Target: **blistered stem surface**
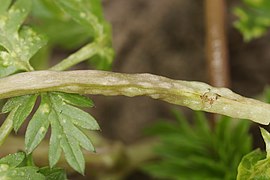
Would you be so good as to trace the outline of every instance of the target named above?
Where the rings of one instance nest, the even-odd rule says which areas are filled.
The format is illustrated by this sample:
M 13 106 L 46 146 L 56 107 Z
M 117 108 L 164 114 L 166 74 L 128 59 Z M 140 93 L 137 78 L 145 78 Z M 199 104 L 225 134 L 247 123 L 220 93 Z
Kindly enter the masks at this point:
M 77 71 L 38 71 L 21 73 L 0 79 L 0 99 L 8 98 L 27 94 L 31 94 L 49 91 L 58 91 L 70 93 L 89 94 L 99 94 L 107 96 L 111 96 L 122 95 L 131 97 L 136 96 L 148 96 L 155 99 L 159 99 L 170 103 L 188 107 L 194 110 L 199 110 L 221 114 L 236 118 L 249 119 L 255 122 L 263 124 L 269 124 L 270 118 L 270 105 L 253 99 L 243 97 L 226 88 L 216 88 L 201 82 L 194 82 L 175 80 L 160 76 L 149 74 L 129 74 L 90 70 L 81 70 Z

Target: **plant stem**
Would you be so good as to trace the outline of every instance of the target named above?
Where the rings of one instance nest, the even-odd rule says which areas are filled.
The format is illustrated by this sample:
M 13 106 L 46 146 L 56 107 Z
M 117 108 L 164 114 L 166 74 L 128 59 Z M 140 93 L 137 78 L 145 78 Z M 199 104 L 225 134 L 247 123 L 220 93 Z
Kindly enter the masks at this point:
M 226 33 L 225 8 L 226 10 L 225 4 L 225 0 L 205 0 L 206 24 L 206 32 L 207 54 L 207 63 L 209 75 L 210 84 L 217 87 L 230 87 L 230 81 L 228 61 L 227 37 Z
M 122 95 L 131 97 L 136 96 L 148 96 L 155 99 L 159 99 L 170 103 L 185 106 L 195 110 L 199 110 L 226 115 L 234 118 L 247 119 L 263 124 L 269 124 L 270 120 L 270 105 L 253 99 L 243 97 L 226 88 L 216 88 L 201 82 L 191 82 L 171 79 L 160 76 L 149 74 L 129 74 L 90 70 L 80 70 L 76 71 L 64 71 L 60 72 L 56 71 L 38 71 L 22 73 L 17 74 L 0 79 L 0 99 L 29 94 L 52 91 L 59 91 L 68 93 L 91 94 L 100 94 L 108 96 Z
M 205 0 L 205 18 L 206 24 L 205 22 L 206 32 L 206 44 L 207 66 L 209 79 L 209 83 L 214 86 L 219 87 L 230 87 L 230 78 L 229 74 L 227 40 L 226 32 L 225 31 L 226 27 L 225 12 L 226 9 L 225 4 L 225 0 Z M 214 127 L 215 123 L 218 118 L 218 115 L 209 114 L 209 122 L 212 127 Z
M 86 45 L 79 50 L 69 56 L 65 59 L 61 61 L 61 62 L 50 68 L 50 70 L 62 71 L 67 69 L 73 66 L 90 58 L 96 54 L 97 54 L 100 48 L 98 44 L 94 42 Z

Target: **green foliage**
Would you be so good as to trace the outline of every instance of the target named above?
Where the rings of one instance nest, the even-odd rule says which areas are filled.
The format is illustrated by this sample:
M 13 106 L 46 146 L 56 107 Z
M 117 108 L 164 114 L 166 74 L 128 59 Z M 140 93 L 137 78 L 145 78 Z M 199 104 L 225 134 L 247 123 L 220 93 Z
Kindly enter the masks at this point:
M 100 0 L 79 0 L 79 4 L 77 0 L 68 0 L 70 1 L 62 0 L 58 0 L 60 1 L 55 1 L 57 5 L 61 8 L 68 14 L 77 22 L 82 26 L 93 31 L 94 37 L 94 41 L 99 45 L 98 49 L 99 61 L 94 61 L 95 64 L 97 68 L 102 69 L 107 69 L 110 67 L 108 67 L 112 62 L 114 56 L 114 52 L 112 48 L 110 27 L 103 18 L 101 11 L 102 9 L 100 5 Z
M 40 168 L 40 169 L 34 165 L 32 161 L 31 156 L 27 156 L 24 152 L 17 152 L 19 153 L 11 154 L 0 159 L 0 179 L 24 180 L 26 179 L 45 180 L 66 180 L 67 178 L 65 173 L 62 169 L 58 168 L 51 168 L 53 169 L 46 167 Z
M 92 105 L 92 101 L 78 95 L 68 94 L 59 92 L 55 93 L 45 93 L 41 95 L 41 102 L 39 107 L 30 121 L 26 131 L 25 139 L 26 151 L 29 155 L 33 151 L 42 140 L 45 136 L 47 132 L 50 124 L 52 130 L 51 134 L 49 152 L 49 157 L 50 167 L 54 167 L 58 161 L 60 157 L 62 148 L 68 163 L 77 171 L 83 174 L 84 173 L 85 163 L 83 155 L 80 146 L 89 151 L 95 151 L 93 146 L 89 138 L 82 132 L 80 128 L 83 128 L 91 130 L 99 130 L 99 127 L 96 121 L 92 116 L 85 112 L 69 104 L 74 104 L 80 106 L 80 101 L 83 107 Z
M 47 0 L 33 0 L 32 16 L 33 20 L 31 22 L 32 25 L 41 32 L 48 36 L 48 42 L 50 47 L 59 46 L 66 49 L 72 49 L 77 48 L 88 42 L 89 40 L 93 39 L 92 31 L 90 31 L 82 26 L 78 25 L 73 19 L 65 14 L 55 3 L 55 1 Z
M 97 69 L 108 69 L 112 61 L 114 53 L 111 41 L 111 30 L 109 24 L 104 20 L 100 0 L 59 0 L 55 1 L 49 0 L 1 0 L 0 11 L 0 78 L 22 71 L 34 71 L 31 63 L 37 60 L 46 60 L 54 47 L 59 46 L 69 49 L 79 49 L 50 70 L 65 70 L 83 61 L 91 58 L 91 62 Z M 26 119 L 30 118 L 25 137 L 25 147 L 26 153 L 20 152 L 6 156 L 0 160 L 0 179 L 41 179 L 58 180 L 67 179 L 63 169 L 54 168 L 63 152 L 67 161 L 72 168 L 83 175 L 85 167 L 85 161 L 81 148 L 94 152 L 95 148 L 88 136 L 82 130 L 100 130 L 99 125 L 91 115 L 83 111 L 78 107 L 93 107 L 93 101 L 81 95 L 56 92 L 46 93 L 27 95 L 9 99 L 2 108 L 2 113 L 9 113 L 0 133 L 0 145 L 10 132 L 13 127 L 16 133 Z M 189 125 L 185 119 L 178 114 L 179 124 L 162 123 L 153 128 L 153 132 L 159 134 L 163 144 L 156 148 L 156 153 L 161 156 L 161 161 L 145 167 L 147 171 L 158 177 L 177 179 L 199 179 L 203 178 L 214 179 L 233 179 L 236 174 L 236 168 L 242 156 L 250 150 L 251 139 L 247 133 L 249 126 L 246 121 L 236 124 L 232 124 L 229 118 L 222 117 L 215 130 L 211 131 L 203 114 L 197 113 L 194 126 Z M 258 1 L 254 2 L 247 0 L 248 10 L 239 9 L 235 11 L 240 18 L 236 26 L 245 33 L 246 40 L 262 34 L 269 25 L 268 15 L 269 1 Z M 259 174 L 263 176 L 267 170 L 260 167 L 267 167 L 268 157 L 264 160 L 260 161 L 263 157 L 259 151 L 245 157 L 239 167 L 239 177 L 246 177 Z M 44 138 L 50 126 L 51 132 L 49 148 L 49 161 L 50 167 L 39 168 L 34 165 L 31 154 Z M 33 113 L 33 108 L 39 95 L 41 100 L 37 110 Z M 46 47 L 46 38 L 36 32 L 41 32 L 49 37 L 49 43 Z M 34 25 L 35 31 L 23 23 L 27 19 L 27 24 Z M 246 172 L 247 166 L 250 161 L 253 166 Z M 254 14 L 259 12 L 264 12 L 256 19 Z M 267 132 L 262 132 L 266 142 L 268 136 Z M 36 54 L 41 48 L 41 53 Z M 253 9 L 259 9 L 256 13 Z M 30 18 L 26 18 L 31 13 Z M 254 23 L 257 28 L 253 28 Z
M 265 180 L 270 179 L 270 135 L 266 130 L 261 128 L 261 133 L 263 137 L 264 141 L 266 145 L 266 156 L 265 153 L 258 149 L 253 151 L 245 156 L 243 158 L 240 164 L 239 163 L 238 171 L 237 180 L 253 180 L 258 179 Z
M 112 48 L 111 37 L 111 29 L 109 24 L 105 20 L 103 16 L 100 0 L 82 0 L 78 1 L 74 0 L 65 1 L 36 0 L 34 3 L 34 7 L 32 12 L 33 20 L 34 25 L 36 29 L 45 34 L 49 37 L 49 47 L 60 46 L 63 48 L 72 49 L 77 49 L 89 42 L 98 44 L 97 45 L 98 52 L 97 50 L 96 56 L 92 57 L 91 58 L 90 64 L 93 64 L 95 68 L 100 69 L 108 69 L 111 65 L 114 56 L 114 52 Z
M 25 145 L 27 154 L 31 154 L 45 136 L 50 125 L 52 130 L 49 151 L 49 157 L 50 167 L 54 167 L 60 158 L 61 153 L 61 149 L 63 149 L 66 158 L 71 167 L 83 174 L 84 170 L 84 158 L 80 146 L 89 151 L 95 151 L 95 150 L 90 140 L 81 130 L 81 128 L 92 130 L 100 130 L 99 126 L 94 118 L 89 114 L 74 106 L 83 107 L 92 107 L 93 103 L 89 98 L 76 94 L 72 94 L 56 92 L 48 93 L 41 94 L 41 101 L 39 107 L 33 116 L 28 125 L 25 136 Z M 3 114 L 9 112 L 12 117 L 14 130 L 17 131 L 28 116 L 32 110 L 38 95 L 27 95 L 9 99 L 4 106 L 2 110 Z
M 7 113 L 12 111 L 13 117 L 13 126 L 16 133 L 26 118 L 28 117 L 32 110 L 36 101 L 37 95 L 24 95 L 26 96 L 21 96 L 12 98 L 8 100 L 6 104 L 3 106 L 2 113 Z
M 39 169 L 39 173 L 43 174 L 46 178 L 46 180 L 67 180 L 66 174 L 64 170 L 60 168 L 54 168 L 44 167 Z
M 264 180 L 266 179 L 270 179 L 270 151 L 270 135 L 265 129 L 261 128 L 260 129 L 261 133 L 266 146 L 266 153 L 258 149 L 255 150 L 246 155 L 242 158 L 241 162 L 238 167 L 238 171 L 237 180 L 251 180 L 260 179 Z M 269 87 L 267 87 L 264 92 L 264 98 L 267 103 L 270 103 L 270 91 Z
M 69 59 L 63 60 L 66 65 L 60 65 L 62 70 L 68 68 L 93 56 L 97 67 L 104 69 L 108 68 L 112 62 L 113 52 L 111 42 L 111 37 L 110 26 L 104 19 L 100 0 L 61 0 L 57 1 L 45 0 L 17 0 L 13 1 L 9 0 L 1 0 L 0 13 L 0 78 L 17 72 L 34 70 L 30 62 L 45 60 L 49 55 L 53 47 L 58 45 L 68 48 L 76 49 L 83 46 L 81 49 L 70 56 L 72 60 Z M 2 109 L 2 113 L 9 113 L 7 117 L 4 131 L 1 134 L 1 144 L 10 132 L 12 127 L 16 133 L 27 118 L 31 118 L 26 131 L 25 140 L 25 148 L 28 155 L 32 153 L 45 136 L 50 126 L 51 130 L 49 153 L 49 158 L 50 168 L 54 167 L 58 161 L 63 150 L 68 163 L 77 171 L 83 174 L 85 163 L 81 147 L 89 151 L 95 151 L 90 139 L 83 133 L 82 129 L 93 130 L 99 130 L 99 126 L 96 121 L 92 116 L 77 107 L 92 107 L 93 103 L 89 98 L 76 94 L 71 94 L 56 92 L 36 94 L 11 98 L 5 104 Z M 30 116 L 38 96 L 41 96 L 41 101 L 36 111 Z M 34 26 L 35 31 L 29 27 L 23 24 L 30 12 L 32 17 L 27 19 L 27 23 Z M 49 39 L 48 46 L 44 47 L 46 39 L 42 36 L 37 34 L 36 31 L 45 34 Z M 50 171 L 47 169 L 42 169 L 43 172 L 55 176 L 58 172 Z M 38 50 L 44 46 L 40 54 L 35 55 Z
M 161 144 L 154 149 L 160 159 L 145 166 L 144 170 L 156 177 L 168 179 L 190 179 L 194 180 L 203 179 L 228 179 L 235 179 L 237 171 L 237 167 L 242 157 L 251 150 L 251 138 L 248 133 L 249 125 L 248 121 L 239 121 L 235 125 L 235 120 L 222 116 L 217 122 L 215 129 L 211 130 L 206 119 L 204 114 L 200 112 L 196 112 L 194 122 L 191 126 L 186 119 L 179 112 L 173 111 L 178 121 L 177 123 L 161 122 L 148 130 L 152 134 L 156 135 L 160 138 Z
M 252 39 L 257 38 L 261 36 L 269 29 L 270 25 L 270 4 L 269 0 L 256 0 L 258 1 L 252 0 L 242 0 L 244 4 L 244 6 L 235 8 L 234 11 L 235 15 L 239 18 L 237 22 L 236 21 L 235 26 L 243 35 L 245 40 L 248 41 Z
M 31 9 L 31 1 L 27 0 L 18 0 L 9 8 L 12 1 L 10 0 L 1 0 L 0 19 L 0 46 L 2 47 L 0 51 L 0 77 L 7 76 L 18 71 L 28 71 L 33 70 L 29 62 L 30 58 L 43 46 L 45 45 L 46 41 L 44 37 L 36 34 L 37 33 L 27 26 L 21 26 Z
M 52 130 L 49 151 L 49 157 L 50 167 L 54 167 L 60 158 L 61 153 L 61 149 L 63 149 L 66 158 L 68 162 L 74 169 L 83 174 L 84 170 L 84 158 L 80 146 L 89 151 L 95 151 L 95 150 L 90 140 L 81 130 L 81 128 L 92 130 L 100 130 L 99 126 L 94 118 L 89 114 L 74 106 L 83 107 L 92 107 L 93 103 L 90 99 L 80 95 L 56 92 L 46 93 L 41 95 L 41 102 L 38 109 L 34 114 L 28 125 L 26 132 L 25 139 L 26 152 L 30 155 L 45 136 L 50 125 Z M 29 115 L 36 101 L 37 95 L 27 95 L 9 99 L 4 106 L 2 110 L 3 113 L 11 113 L 13 120 L 13 126 L 15 131 L 17 131 L 25 120 Z
M 93 117 L 81 110 L 65 103 L 58 95 L 50 94 L 51 106 L 52 110 L 49 119 L 51 122 L 52 130 L 52 134 L 50 142 L 49 158 L 50 162 L 50 166 L 54 166 L 57 161 L 60 157 L 60 152 L 61 152 L 60 148 L 62 148 L 65 154 L 67 160 L 70 165 L 76 170 L 82 174 L 84 170 L 84 160 L 83 155 L 80 149 L 80 146 L 89 151 L 95 151 L 93 146 L 91 142 L 87 136 L 79 128 L 84 128 L 92 130 L 99 130 L 99 126 Z M 61 138 L 58 137 L 61 136 Z

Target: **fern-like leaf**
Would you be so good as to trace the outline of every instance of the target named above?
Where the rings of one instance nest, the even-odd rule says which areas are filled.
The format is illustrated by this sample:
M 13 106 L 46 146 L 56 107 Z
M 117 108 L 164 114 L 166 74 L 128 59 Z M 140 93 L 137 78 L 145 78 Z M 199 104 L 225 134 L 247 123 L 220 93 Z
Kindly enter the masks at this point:
M 0 47 L 2 47 L 0 51 L 0 77 L 7 76 L 18 71 L 28 71 L 33 70 L 29 62 L 30 58 L 43 46 L 46 44 L 46 40 L 43 36 L 37 35 L 37 33 L 30 28 L 26 26 L 22 26 L 24 21 L 31 9 L 32 0 L 17 0 L 13 5 L 11 0 L 1 0 L 0 19 Z M 9 8 L 10 5 L 12 6 Z
M 94 147 L 92 143 L 88 137 L 82 132 L 80 128 L 92 130 L 100 130 L 99 126 L 94 118 L 89 114 L 71 105 L 75 105 L 83 107 L 87 107 L 92 106 L 92 101 L 85 97 L 78 95 L 55 92 L 51 93 L 45 93 L 41 95 L 41 102 L 40 106 L 37 111 L 36 111 L 27 128 L 25 144 L 27 153 L 30 154 L 38 145 L 44 137 L 50 124 L 52 130 L 51 134 L 49 150 L 49 161 L 51 167 L 55 166 L 59 159 L 62 151 L 63 150 L 68 163 L 77 171 L 82 174 L 84 173 L 85 163 L 83 155 L 81 149 L 81 147 L 89 151 L 95 151 Z
M 199 112 L 196 113 L 194 124 L 190 125 L 187 120 L 180 113 L 175 111 L 174 113 L 177 117 L 178 123 L 160 122 L 148 131 L 158 136 L 162 143 L 154 149 L 156 153 L 160 158 L 160 160 L 149 164 L 144 167 L 147 172 L 156 177 L 168 179 L 229 179 L 236 179 L 237 168 L 242 156 L 249 152 L 251 145 L 251 139 L 248 133 L 249 124 L 245 121 L 240 122 L 234 126 L 232 126 L 232 122 L 230 118 L 222 117 L 217 123 L 215 130 L 212 131 L 207 122 L 207 120 L 204 114 Z
M 112 47 L 111 28 L 109 24 L 105 20 L 102 13 L 102 9 L 101 4 L 99 0 L 80 0 L 80 2 L 73 0 L 65 1 L 67 0 L 59 0 L 54 2 L 62 9 L 68 14 L 76 21 L 82 26 L 89 30 L 92 30 L 94 40 L 98 45 L 98 58 L 96 57 L 91 58 L 91 64 L 94 64 L 97 69 L 109 69 L 114 57 L 114 51 Z

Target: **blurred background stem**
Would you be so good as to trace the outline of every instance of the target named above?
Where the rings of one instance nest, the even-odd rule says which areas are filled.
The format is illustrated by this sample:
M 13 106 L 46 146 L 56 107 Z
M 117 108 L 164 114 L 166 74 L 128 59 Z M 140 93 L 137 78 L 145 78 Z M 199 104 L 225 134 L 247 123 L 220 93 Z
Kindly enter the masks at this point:
M 214 86 L 221 87 L 229 87 L 230 85 L 229 65 L 228 58 L 227 38 L 226 31 L 226 16 L 225 18 L 226 10 L 226 5 L 225 0 L 205 0 L 206 24 L 206 44 L 207 60 L 207 64 L 209 75 L 209 83 Z
M 153 147 L 158 144 L 157 139 L 150 138 L 142 140 L 136 143 L 129 145 L 125 145 L 118 141 L 108 141 L 98 134 L 90 132 L 88 132 L 96 147 L 96 154 L 88 151 L 83 151 L 85 157 L 86 163 L 86 169 L 91 169 L 90 171 L 86 171 L 86 178 L 92 177 L 98 180 L 104 180 L 108 179 L 113 180 L 119 180 L 123 179 L 127 176 L 133 171 L 139 168 L 141 164 L 150 160 L 156 158 L 157 154 L 153 153 Z M 16 152 L 24 149 L 24 138 L 22 137 L 10 135 L 7 139 L 4 144 L 1 148 L 0 157 Z M 48 147 L 49 141 L 44 139 L 41 143 L 33 153 L 33 157 L 37 166 L 41 167 L 48 166 Z M 65 160 L 63 155 L 57 165 L 59 167 L 65 168 L 70 177 L 74 176 L 77 177 L 77 173 L 73 169 L 69 167 Z
M 206 45 L 206 57 L 208 73 L 209 82 L 212 86 L 219 87 L 230 87 L 230 77 L 229 70 L 228 51 L 227 43 L 226 24 L 226 0 L 205 0 L 205 11 Z M 215 119 L 217 119 L 216 115 L 210 115 L 211 117 L 209 118 L 210 122 L 209 122 L 213 127 L 215 124 Z

